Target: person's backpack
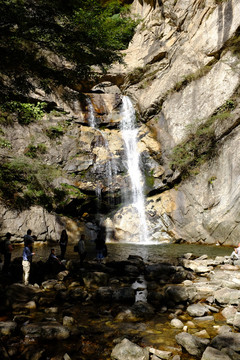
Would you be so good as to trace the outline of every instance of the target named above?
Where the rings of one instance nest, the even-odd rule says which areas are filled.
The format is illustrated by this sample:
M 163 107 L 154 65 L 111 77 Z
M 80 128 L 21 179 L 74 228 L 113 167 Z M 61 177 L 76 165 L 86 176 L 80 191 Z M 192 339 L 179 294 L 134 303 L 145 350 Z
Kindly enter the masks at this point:
M 1 242 L 0 240 L 0 254 L 5 254 L 6 250 L 6 240 L 2 240 Z

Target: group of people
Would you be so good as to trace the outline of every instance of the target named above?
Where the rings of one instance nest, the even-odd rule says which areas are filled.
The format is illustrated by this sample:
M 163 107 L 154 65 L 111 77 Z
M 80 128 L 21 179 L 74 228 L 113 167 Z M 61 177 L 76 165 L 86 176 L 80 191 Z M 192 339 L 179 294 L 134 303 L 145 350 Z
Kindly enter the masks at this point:
M 33 249 L 36 236 L 32 235 L 32 230 L 29 228 L 23 238 L 24 246 L 22 257 L 23 281 L 25 285 L 29 285 L 29 278 L 32 260 L 35 253 Z M 55 253 L 55 249 L 53 248 L 51 249 L 50 254 L 48 258 L 47 263 L 51 265 L 55 264 L 63 265 L 66 251 L 68 243 L 68 235 L 66 229 L 62 230 L 59 242 L 60 248 L 60 256 L 58 257 Z M 2 273 L 8 273 L 11 260 L 11 256 L 13 249 L 13 245 L 11 244 L 11 240 L 12 234 L 8 232 L 5 237 L 4 244 L 4 248 L 2 252 L 4 256 L 4 263 L 2 269 Z M 96 246 L 96 259 L 100 264 L 107 255 L 107 247 L 105 243 L 105 233 L 104 229 L 100 229 L 97 239 L 95 240 Z M 79 255 L 80 263 L 81 268 L 82 266 L 87 254 L 85 242 L 85 236 L 83 233 L 80 238 L 76 247 L 77 251 Z

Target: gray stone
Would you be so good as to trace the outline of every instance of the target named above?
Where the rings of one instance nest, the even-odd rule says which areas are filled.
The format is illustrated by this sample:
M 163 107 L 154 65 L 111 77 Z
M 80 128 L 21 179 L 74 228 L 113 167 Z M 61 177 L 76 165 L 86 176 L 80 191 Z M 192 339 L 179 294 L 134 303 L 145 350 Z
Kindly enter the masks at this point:
M 181 320 L 177 319 L 172 319 L 170 324 L 172 324 L 170 325 L 176 328 L 181 329 L 185 326 L 184 325 Z
M 238 333 L 234 333 L 230 332 L 232 333 L 226 333 L 218 335 L 212 340 L 210 345 L 213 347 L 219 349 L 217 350 L 221 350 L 224 348 L 229 348 L 234 351 L 239 352 L 240 350 L 240 334 Z
M 59 340 L 63 340 L 69 338 L 70 334 L 69 330 L 65 327 L 58 323 L 53 321 L 54 322 L 44 323 L 45 322 L 41 323 L 28 324 L 22 327 L 21 330 L 24 335 L 30 336 L 33 338 L 39 338 L 51 340 L 54 339 Z
M 193 304 L 188 306 L 186 310 L 187 310 L 188 314 L 193 317 L 200 317 L 205 315 L 209 312 L 208 308 L 204 305 L 200 303 L 196 304 Z
M 186 351 L 190 354 L 194 356 L 201 356 L 203 352 L 209 343 L 209 340 L 207 339 L 202 339 L 188 333 L 183 332 L 178 334 L 175 337 L 178 344 L 185 348 Z
M 118 344 L 113 348 L 111 355 L 111 359 L 116 360 L 137 360 L 135 359 L 142 360 L 148 360 L 149 358 L 149 352 L 145 349 L 133 343 L 127 339 L 124 339 Z
M 101 272 L 90 272 L 92 273 L 87 273 L 83 275 L 83 279 L 85 286 L 89 287 L 100 286 L 106 286 L 108 283 L 109 278 L 108 274 Z
M 231 358 L 227 355 L 220 351 L 214 348 L 209 346 L 210 347 L 207 347 L 203 354 L 201 358 L 201 360 L 231 360 Z
M 183 302 L 187 300 L 188 300 L 188 294 L 186 288 L 182 286 L 174 285 L 170 285 L 172 286 L 168 286 L 165 290 L 165 294 L 173 301 L 177 303 Z
M 113 301 L 123 303 L 134 303 L 135 299 L 135 292 L 132 288 L 128 287 L 123 287 L 125 288 L 120 288 L 116 290 L 113 291 Z
M 218 290 L 214 293 L 215 299 L 219 304 L 224 305 L 238 305 L 240 300 L 240 290 L 237 290 L 224 288 L 219 290 Z

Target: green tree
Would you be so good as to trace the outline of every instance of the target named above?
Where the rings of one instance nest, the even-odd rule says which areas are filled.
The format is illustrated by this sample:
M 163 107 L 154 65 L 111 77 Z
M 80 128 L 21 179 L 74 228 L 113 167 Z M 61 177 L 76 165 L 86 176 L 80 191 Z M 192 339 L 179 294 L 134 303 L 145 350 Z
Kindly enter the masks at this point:
M 105 4 L 97 0 L 0 0 L 1 15 L 0 24 L 0 92 L 6 93 L 6 86 L 9 93 L 27 93 L 33 85 L 29 78 L 35 76 L 44 80 L 46 85 L 46 80 L 73 84 L 76 80 L 89 78 L 92 65 L 98 65 L 103 69 L 114 61 L 121 61 L 121 57 L 118 51 L 126 47 L 132 36 L 136 22 L 128 17 L 126 9 L 119 0 L 109 1 Z M 46 53 L 51 52 L 70 62 L 74 65 L 71 69 L 62 67 L 62 69 L 49 65 Z M 12 81 L 6 85 L 6 76 Z

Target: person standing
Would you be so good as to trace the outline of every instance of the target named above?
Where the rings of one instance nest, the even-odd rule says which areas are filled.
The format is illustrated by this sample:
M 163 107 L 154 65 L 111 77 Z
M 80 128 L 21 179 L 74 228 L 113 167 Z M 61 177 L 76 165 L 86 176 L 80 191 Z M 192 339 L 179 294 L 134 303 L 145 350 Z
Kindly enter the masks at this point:
M 237 248 L 235 248 L 230 257 L 232 260 L 239 260 L 240 258 L 240 243 L 239 243 Z
M 32 256 L 36 254 L 33 252 L 32 251 L 32 243 L 30 242 L 25 244 L 27 245 L 25 247 L 24 245 L 23 254 L 22 264 L 23 268 L 23 281 L 24 285 L 28 285 L 29 283 L 29 279 L 30 271 L 32 260 Z
M 27 232 L 28 233 L 24 235 L 24 245 L 26 248 L 27 244 L 33 244 L 34 242 L 33 236 L 30 234 L 32 234 L 32 230 L 30 229 L 28 229 Z
M 78 251 L 80 259 L 80 266 L 84 265 L 83 264 L 83 262 L 87 254 L 85 246 L 85 236 L 86 235 L 82 234 L 78 242 Z
M 4 245 L 4 262 L 2 270 L 3 273 L 7 273 L 8 272 L 11 260 L 11 255 L 13 248 L 10 240 L 12 235 L 9 231 L 6 235 L 6 237 Z
M 63 260 L 65 255 L 68 242 L 68 235 L 65 229 L 63 229 L 61 235 L 60 240 L 60 244 L 61 254 L 60 256 L 61 260 Z

